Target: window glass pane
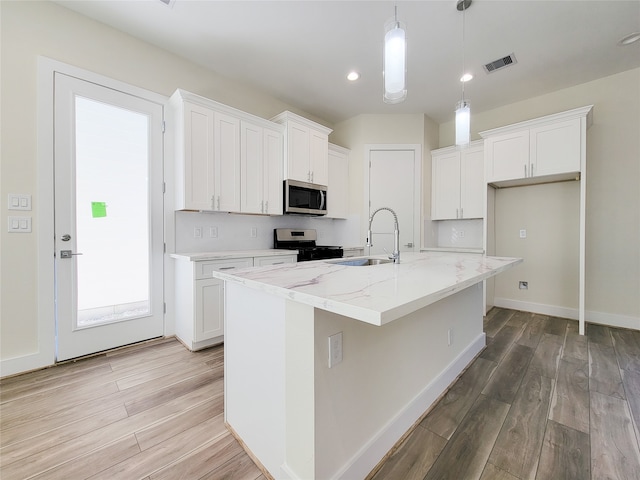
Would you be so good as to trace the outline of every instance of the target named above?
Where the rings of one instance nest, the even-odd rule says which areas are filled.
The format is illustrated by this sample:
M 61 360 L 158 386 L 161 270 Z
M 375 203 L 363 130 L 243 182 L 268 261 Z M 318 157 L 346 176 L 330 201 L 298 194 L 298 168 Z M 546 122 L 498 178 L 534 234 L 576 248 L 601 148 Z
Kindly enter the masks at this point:
M 149 197 L 148 192 L 149 118 L 145 115 L 81 97 L 76 97 L 76 201 L 77 249 L 82 255 L 77 256 L 77 286 L 78 327 L 139 317 L 150 313 L 149 230 Z

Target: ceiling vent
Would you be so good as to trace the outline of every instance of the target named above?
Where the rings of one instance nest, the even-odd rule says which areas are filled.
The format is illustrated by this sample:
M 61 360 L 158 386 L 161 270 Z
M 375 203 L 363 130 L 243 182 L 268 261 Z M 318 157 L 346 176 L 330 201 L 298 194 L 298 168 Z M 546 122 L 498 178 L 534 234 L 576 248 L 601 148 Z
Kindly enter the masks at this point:
M 487 73 L 491 73 L 509 66 L 513 65 L 517 63 L 514 53 L 501 58 L 484 65 L 483 67 Z

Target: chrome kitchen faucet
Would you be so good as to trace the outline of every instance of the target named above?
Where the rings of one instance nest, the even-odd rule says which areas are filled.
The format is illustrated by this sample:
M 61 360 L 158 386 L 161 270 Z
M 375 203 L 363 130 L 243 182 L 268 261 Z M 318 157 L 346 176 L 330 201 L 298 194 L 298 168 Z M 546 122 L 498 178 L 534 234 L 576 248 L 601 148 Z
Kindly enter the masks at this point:
M 399 238 L 399 230 L 397 214 L 391 208 L 385 207 L 381 207 L 374 211 L 371 215 L 369 220 L 369 224 L 367 233 L 366 246 L 370 247 L 373 246 L 371 242 L 371 234 L 372 236 L 371 228 L 374 217 L 379 211 L 384 210 L 391 212 L 394 218 L 394 249 L 393 253 L 388 257 L 396 264 L 400 263 Z

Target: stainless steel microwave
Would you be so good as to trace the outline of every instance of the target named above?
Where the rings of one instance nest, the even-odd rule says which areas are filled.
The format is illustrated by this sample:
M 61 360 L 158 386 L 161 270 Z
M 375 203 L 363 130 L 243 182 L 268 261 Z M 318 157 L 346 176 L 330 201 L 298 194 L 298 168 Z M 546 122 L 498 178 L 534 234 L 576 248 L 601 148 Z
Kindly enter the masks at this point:
M 313 184 L 294 180 L 284 180 L 284 212 L 288 214 L 326 215 L 327 197 L 327 187 L 322 185 Z

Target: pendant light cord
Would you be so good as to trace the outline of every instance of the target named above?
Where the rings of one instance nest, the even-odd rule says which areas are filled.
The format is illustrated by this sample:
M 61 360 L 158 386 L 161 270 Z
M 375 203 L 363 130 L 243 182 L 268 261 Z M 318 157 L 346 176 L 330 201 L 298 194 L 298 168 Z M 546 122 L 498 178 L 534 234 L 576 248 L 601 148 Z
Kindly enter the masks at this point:
M 465 74 L 465 22 L 466 10 L 465 6 L 466 0 L 462 0 L 462 11 L 463 15 L 462 22 L 462 62 L 463 68 L 461 80 L 462 86 L 462 101 L 464 104 L 464 91 L 465 83 L 462 79 Z

